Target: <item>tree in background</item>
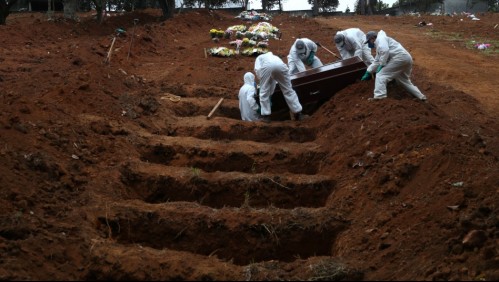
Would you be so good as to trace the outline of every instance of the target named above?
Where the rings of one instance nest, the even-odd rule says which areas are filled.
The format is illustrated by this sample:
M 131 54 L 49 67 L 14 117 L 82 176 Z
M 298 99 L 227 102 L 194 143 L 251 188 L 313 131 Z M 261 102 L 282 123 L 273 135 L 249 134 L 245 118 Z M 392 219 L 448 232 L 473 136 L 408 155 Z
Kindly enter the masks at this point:
M 278 7 L 278 11 L 281 12 L 283 11 L 283 1 L 286 1 L 284 0 L 278 0 L 278 4 L 277 2 Z
M 78 5 L 78 0 L 63 0 L 63 9 L 64 13 L 63 14 L 66 19 L 76 20 L 77 18 L 76 11 L 77 13 Z
M 378 2 L 375 7 L 376 9 L 376 11 L 381 11 L 385 9 L 388 9 L 389 8 L 389 4 L 385 3 L 382 1 L 378 1 Z
M 269 10 L 269 0 L 263 0 L 261 1 L 262 5 L 262 10 L 265 12 Z
M 358 0 L 356 6 L 355 10 L 357 14 L 365 15 L 366 9 L 366 1 L 364 0 Z
M 384 1 L 378 0 L 358 0 L 356 5 L 355 8 L 356 13 L 363 15 L 367 15 L 366 14 L 370 15 L 374 14 L 378 11 L 381 11 L 385 9 L 389 8 L 389 4 L 382 2 Z
M 64 4 L 64 17 L 74 19 L 77 11 L 87 11 L 95 8 L 97 15 L 97 21 L 102 22 L 105 11 L 132 11 L 136 9 L 155 8 L 159 7 L 162 11 L 162 21 L 171 18 L 175 9 L 175 0 L 62 0 Z M 220 8 L 228 4 L 235 4 L 240 5 L 242 9 L 247 9 L 249 0 L 182 0 L 182 7 L 199 8 L 208 8 L 206 9 Z M 406 12 L 419 11 L 424 12 L 432 10 L 436 3 L 444 3 L 444 0 L 399 0 L 392 5 L 392 7 L 400 7 L 402 11 Z M 373 14 L 389 7 L 381 0 L 357 0 L 354 10 L 356 13 L 364 15 L 369 14 Z M 323 12 L 331 12 L 336 10 L 339 5 L 339 0 L 307 0 L 312 7 L 313 15 L 316 16 Z M 20 1 L 16 0 L 0 0 L 0 25 L 4 25 L 12 7 Z M 283 4 L 290 0 L 262 0 L 262 10 L 267 11 L 277 9 L 282 12 Z M 499 0 L 467 0 L 467 6 L 471 7 L 479 1 L 487 1 L 489 11 L 499 11 Z M 346 13 L 350 12 L 349 6 L 346 11 Z
M 183 2 L 183 6 L 193 8 L 193 7 L 200 8 L 212 9 L 213 8 L 218 8 L 222 7 L 229 2 L 233 2 L 235 1 L 221 0 L 184 0 Z
M 0 25 L 5 25 L 6 23 L 6 19 L 10 13 L 10 8 L 14 5 L 16 4 L 17 0 L 9 0 L 11 1 L 4 0 L 0 0 Z
M 278 7 L 279 11 L 282 11 L 282 5 L 281 0 L 262 0 L 262 7 L 263 11 L 268 11 L 273 10 L 274 7 Z
M 375 8 L 377 4 L 378 0 L 368 0 L 368 4 L 367 6 L 368 10 L 368 14 L 371 15 L 372 15 L 376 12 L 376 8 Z
M 249 0 L 232 0 L 231 2 L 235 3 L 236 4 L 240 4 L 243 9 L 243 10 L 247 10 L 248 8 L 248 6 Z
M 445 0 L 400 0 L 395 4 L 399 4 L 398 5 L 403 12 L 426 12 L 431 11 L 433 10 L 434 4 L 438 3 L 442 4 Z
M 97 22 L 102 23 L 105 12 L 107 7 L 107 11 L 120 11 L 124 10 L 128 12 L 137 9 L 143 9 L 153 7 L 159 7 L 162 11 L 162 15 L 161 19 L 165 20 L 173 17 L 173 13 L 175 9 L 175 0 L 109 0 L 90 0 L 92 4 L 83 4 L 87 1 L 80 0 L 80 7 L 84 7 L 84 9 L 95 8 L 97 16 Z M 78 6 L 73 6 L 73 14 L 78 10 Z M 74 1 L 77 3 L 78 0 L 63 0 L 66 1 Z M 66 6 L 64 12 L 66 15 Z
M 377 0 L 358 0 L 356 6 L 355 10 L 357 14 L 366 15 L 373 15 L 376 10 L 376 6 L 378 2 Z
M 158 0 L 159 2 L 160 7 L 162 11 L 162 20 L 166 20 L 170 18 L 173 18 L 173 14 L 175 7 L 175 0 Z
M 499 0 L 488 0 L 487 3 L 488 7 L 488 11 L 497 12 L 499 12 Z
M 97 16 L 97 21 L 100 23 L 102 23 L 103 19 L 103 15 L 105 2 L 104 1 L 106 0 L 92 0 L 92 2 L 95 6 L 95 8 Z
M 318 0 L 313 0 L 312 8 L 313 16 L 315 17 L 319 15 L 319 7 Z
M 497 12 L 499 11 L 499 0 L 487 0 L 487 7 L 488 11 Z M 467 6 L 468 8 L 472 8 L 473 6 L 479 2 L 484 1 L 482 0 L 468 0 L 467 2 Z
M 317 16 L 319 12 L 331 12 L 336 10 L 339 5 L 339 1 L 337 0 L 307 0 L 310 5 L 312 5 L 313 9 L 317 8 Z

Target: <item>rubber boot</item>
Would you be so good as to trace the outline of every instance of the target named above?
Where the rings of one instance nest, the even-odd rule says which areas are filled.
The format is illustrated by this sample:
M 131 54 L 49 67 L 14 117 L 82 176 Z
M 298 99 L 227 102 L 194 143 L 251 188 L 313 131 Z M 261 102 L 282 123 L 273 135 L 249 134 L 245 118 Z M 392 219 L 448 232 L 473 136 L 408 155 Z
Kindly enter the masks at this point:
M 272 122 L 271 121 L 270 115 L 261 115 L 260 121 L 261 120 L 263 122 L 268 123 Z
M 300 113 L 295 113 L 294 115 L 294 119 L 297 121 L 302 121 L 310 117 L 307 115 L 302 114 L 304 113 L 298 112 Z

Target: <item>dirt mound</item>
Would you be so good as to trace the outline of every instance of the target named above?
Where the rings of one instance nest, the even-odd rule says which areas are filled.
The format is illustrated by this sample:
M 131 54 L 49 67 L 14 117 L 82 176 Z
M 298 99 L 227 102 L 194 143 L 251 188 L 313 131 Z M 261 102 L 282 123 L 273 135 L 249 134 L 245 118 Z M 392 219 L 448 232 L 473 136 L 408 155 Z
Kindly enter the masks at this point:
M 388 99 L 372 102 L 373 83 L 359 81 L 336 93 L 304 121 L 276 120 L 269 124 L 240 121 L 237 96 L 245 72 L 253 70 L 254 58 L 241 55 L 223 58 L 205 56 L 205 49 L 218 46 L 229 47 L 229 39 L 213 42 L 208 31 L 213 28 L 224 30 L 231 25 L 248 24 L 223 11 L 195 10 L 178 14 L 172 19 L 162 23 L 157 9 L 107 17 L 103 24 L 96 24 L 92 14 L 81 15 L 78 22 L 64 20 L 60 15 L 48 21 L 41 13 L 20 13 L 9 16 L 6 26 L 0 26 L 0 161 L 0 280 L 81 280 L 86 279 L 185 280 L 498 280 L 498 227 L 499 147 L 497 46 L 486 52 L 468 48 L 471 40 L 497 41 L 497 14 L 480 14 L 480 22 L 452 17 L 344 17 L 315 19 L 277 15 L 270 22 L 282 32 L 282 40 L 269 40 L 270 50 L 284 59 L 296 37 L 308 37 L 335 51 L 331 38 L 337 30 L 356 26 L 365 31 L 382 29 L 402 43 L 415 58 L 413 81 L 428 98 L 427 103 L 416 100 L 395 84 L 389 84 Z M 320 49 L 318 55 L 325 64 L 335 61 L 334 56 Z M 211 120 L 205 117 L 221 97 L 224 101 Z M 417 26 L 423 20 L 434 25 Z

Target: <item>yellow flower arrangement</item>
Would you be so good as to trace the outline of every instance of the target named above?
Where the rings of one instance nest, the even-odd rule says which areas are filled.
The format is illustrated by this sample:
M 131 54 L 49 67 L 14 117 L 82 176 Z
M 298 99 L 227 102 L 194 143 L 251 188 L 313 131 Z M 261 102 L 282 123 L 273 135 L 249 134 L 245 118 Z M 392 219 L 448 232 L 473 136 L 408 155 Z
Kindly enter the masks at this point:
M 224 36 L 224 31 L 215 29 L 210 29 L 210 32 L 209 32 L 212 38 L 218 37 L 220 38 Z

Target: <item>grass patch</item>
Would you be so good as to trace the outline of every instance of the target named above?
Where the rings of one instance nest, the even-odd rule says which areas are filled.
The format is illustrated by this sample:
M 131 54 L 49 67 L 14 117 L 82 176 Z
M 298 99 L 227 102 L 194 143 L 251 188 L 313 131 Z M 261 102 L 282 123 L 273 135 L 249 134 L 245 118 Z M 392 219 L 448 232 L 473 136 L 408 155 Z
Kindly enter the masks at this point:
M 193 176 L 196 178 L 197 178 L 200 176 L 200 172 L 201 170 L 200 169 L 195 167 L 191 167 L 191 171 Z
M 314 275 L 310 280 L 313 281 L 338 281 L 342 280 L 347 277 L 348 271 L 346 266 L 333 260 L 329 259 L 330 260 L 324 260 L 317 264 L 310 266 L 312 270 Z
M 464 40 L 464 38 L 462 34 L 460 33 L 449 33 L 441 32 L 437 30 L 432 30 L 426 34 L 429 35 L 431 37 L 443 40 L 452 41 L 456 41 L 460 42 Z
M 499 40 L 491 40 L 484 38 L 477 38 L 475 39 L 467 40 L 465 43 L 466 48 L 471 49 L 477 50 L 479 52 L 483 53 L 487 55 L 492 55 L 499 54 L 499 48 L 496 47 L 499 46 Z M 490 44 L 489 48 L 483 49 L 479 49 L 475 46 L 478 44 Z
M 465 48 L 474 50 L 478 52 L 482 53 L 486 55 L 494 55 L 499 54 L 499 40 L 493 40 L 485 38 L 478 37 L 466 38 L 460 33 L 449 33 L 441 32 L 436 30 L 432 30 L 426 34 L 431 37 L 442 40 L 462 43 Z M 490 47 L 486 49 L 478 49 L 475 44 L 482 44 L 480 43 L 490 44 Z

